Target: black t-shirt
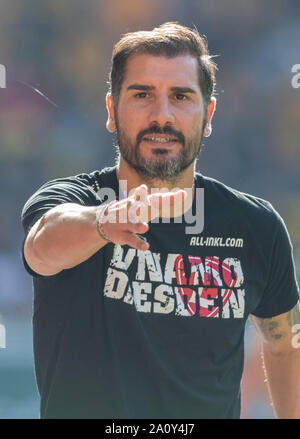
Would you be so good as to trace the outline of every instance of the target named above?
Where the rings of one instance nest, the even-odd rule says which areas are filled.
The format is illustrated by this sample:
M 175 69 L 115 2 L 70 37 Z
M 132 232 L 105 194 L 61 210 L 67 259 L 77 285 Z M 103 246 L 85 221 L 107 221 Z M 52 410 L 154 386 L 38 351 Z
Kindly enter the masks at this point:
M 35 362 L 37 382 L 41 397 L 41 418 L 160 418 L 164 419 L 235 418 L 240 417 L 240 384 L 243 368 L 245 323 L 250 313 L 263 319 L 289 311 L 296 303 L 299 297 L 289 237 L 282 219 L 268 202 L 233 189 L 217 181 L 197 173 L 195 177 L 196 188 L 204 188 L 204 230 L 200 233 L 187 233 L 185 218 L 180 222 L 173 220 L 169 223 L 150 223 L 149 231 L 144 235 L 150 244 L 149 251 L 138 251 L 130 247 L 109 243 L 86 261 L 71 269 L 64 270 L 55 276 L 41 276 L 33 272 L 24 261 L 25 267 L 33 277 L 34 289 L 34 304 L 33 325 Z M 100 188 L 111 188 L 118 199 L 119 188 L 115 167 L 52 181 L 41 187 L 27 202 L 21 215 L 26 236 L 31 226 L 47 211 L 58 204 L 70 202 L 92 207 L 102 202 L 96 194 Z M 199 215 L 194 201 L 192 213 Z

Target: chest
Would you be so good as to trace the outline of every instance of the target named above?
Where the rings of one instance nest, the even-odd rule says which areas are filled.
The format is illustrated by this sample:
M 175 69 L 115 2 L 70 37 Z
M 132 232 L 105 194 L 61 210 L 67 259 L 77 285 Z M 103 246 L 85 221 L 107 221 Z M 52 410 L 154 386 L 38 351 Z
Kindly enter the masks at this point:
M 110 253 L 106 259 L 103 291 L 105 298 L 124 302 L 128 305 L 134 307 L 137 312 L 184 317 L 192 317 L 229 320 L 234 319 L 246 319 L 251 312 L 257 307 L 262 296 L 266 280 L 267 264 L 258 248 L 245 248 L 243 238 L 206 237 L 198 239 L 189 238 L 191 245 L 185 246 L 180 245 L 176 237 L 165 246 L 161 237 L 158 243 L 154 235 L 149 250 L 141 251 L 125 246 L 111 245 Z

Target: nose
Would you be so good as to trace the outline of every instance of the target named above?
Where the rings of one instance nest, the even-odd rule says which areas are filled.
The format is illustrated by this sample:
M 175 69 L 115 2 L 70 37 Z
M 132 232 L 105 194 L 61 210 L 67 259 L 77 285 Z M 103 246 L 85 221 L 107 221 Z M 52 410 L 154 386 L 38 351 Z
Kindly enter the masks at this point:
M 167 125 L 173 125 L 175 120 L 171 105 L 167 96 L 157 96 L 154 102 L 153 103 L 150 114 L 150 125 L 154 124 L 163 127 Z

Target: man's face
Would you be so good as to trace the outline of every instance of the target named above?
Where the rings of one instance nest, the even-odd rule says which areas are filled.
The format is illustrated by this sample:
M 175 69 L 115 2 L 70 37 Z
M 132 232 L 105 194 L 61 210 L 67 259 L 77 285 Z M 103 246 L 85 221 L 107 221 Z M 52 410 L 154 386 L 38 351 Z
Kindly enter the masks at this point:
M 127 60 L 126 71 L 121 89 L 117 108 L 110 107 L 110 115 L 113 127 L 117 128 L 118 142 L 121 157 L 143 177 L 156 178 L 163 180 L 172 180 L 194 162 L 200 150 L 204 127 L 206 121 L 202 95 L 198 80 L 198 66 L 196 58 L 189 55 L 184 55 L 173 58 L 167 58 L 163 56 L 154 56 L 147 54 L 133 55 Z

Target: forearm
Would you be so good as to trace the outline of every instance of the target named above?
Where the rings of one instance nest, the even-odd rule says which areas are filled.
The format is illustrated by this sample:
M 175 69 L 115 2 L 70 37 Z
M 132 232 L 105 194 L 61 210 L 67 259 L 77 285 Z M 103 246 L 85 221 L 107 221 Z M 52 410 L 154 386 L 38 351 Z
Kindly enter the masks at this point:
M 99 235 L 97 228 L 97 221 L 101 212 L 98 207 L 87 207 L 75 204 L 65 203 L 50 210 L 33 226 L 29 233 L 24 246 L 24 254 L 27 262 L 32 269 L 41 275 L 50 275 L 55 274 L 64 269 L 73 267 L 83 262 L 89 258 L 108 242 Z M 146 185 L 140 185 L 131 197 L 115 203 L 107 209 L 107 216 L 106 221 L 102 216 L 102 231 L 112 243 L 123 245 L 128 245 L 139 250 L 145 250 L 149 249 L 149 244 L 136 235 L 145 233 L 149 229 L 148 222 L 159 214 L 163 201 L 169 201 L 170 205 L 181 204 L 185 195 L 184 191 L 178 190 L 177 192 L 149 195 Z M 133 213 L 143 212 L 144 218 L 138 216 L 132 219 L 129 214 L 132 208 Z M 153 217 L 148 215 L 149 210 Z M 106 207 L 101 205 L 101 209 Z
M 300 348 L 292 348 L 284 352 L 275 353 L 268 347 L 264 346 L 263 349 L 263 356 L 269 392 L 272 400 L 275 414 L 278 418 L 287 418 L 300 419 L 300 381 L 299 377 L 300 365 Z
M 55 207 L 47 212 L 31 229 L 25 244 L 24 251 L 26 260 L 33 269 L 41 274 L 47 275 L 56 273 L 64 269 L 73 267 L 85 261 L 106 244 L 107 242 L 99 236 L 96 225 L 97 213 L 97 207 L 87 207 L 75 204 L 67 203 Z

